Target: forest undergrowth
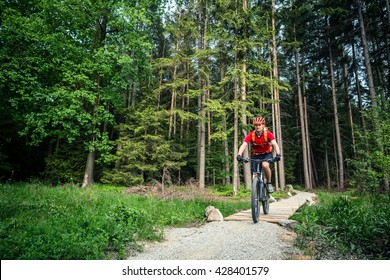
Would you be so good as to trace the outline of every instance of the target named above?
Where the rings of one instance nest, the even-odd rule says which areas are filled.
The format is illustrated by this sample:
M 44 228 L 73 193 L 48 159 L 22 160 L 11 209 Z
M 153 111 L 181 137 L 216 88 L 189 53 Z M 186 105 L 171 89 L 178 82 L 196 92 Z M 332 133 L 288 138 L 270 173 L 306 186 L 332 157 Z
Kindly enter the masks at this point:
M 53 187 L 39 183 L 0 184 L 0 255 L 1 259 L 34 259 L 38 260 L 57 259 L 65 260 L 108 259 L 125 259 L 130 250 L 141 250 L 135 245 L 137 240 L 161 240 L 163 236 L 163 228 L 170 226 L 184 226 L 205 223 L 205 208 L 210 205 L 218 208 L 225 217 L 240 210 L 249 208 L 249 200 L 237 198 L 229 199 L 223 194 L 223 190 L 197 192 L 190 189 L 186 192 L 178 187 L 165 189 L 165 195 L 157 195 L 146 188 L 125 188 L 106 185 L 96 185 L 83 189 L 73 185 L 68 185 Z M 185 198 L 181 194 L 187 193 Z M 247 195 L 243 190 L 243 196 Z
M 390 259 L 390 204 L 389 197 L 384 195 L 364 195 L 357 196 L 354 191 L 338 193 L 322 192 L 318 192 L 319 203 L 313 206 L 305 206 L 291 218 L 300 222 L 296 228 L 298 237 L 296 243 L 305 253 L 315 259 L 367 259 L 371 260 Z
M 241 210 L 250 208 L 250 191 L 241 188 L 237 196 L 232 196 L 231 188 L 227 186 L 215 186 L 200 190 L 193 186 L 174 186 L 163 188 L 158 185 L 127 188 L 108 185 L 94 185 L 88 188 L 82 189 L 74 185 L 52 186 L 38 182 L 26 183 L 0 184 L 0 259 L 47 260 L 51 259 L 72 260 L 105 259 L 125 259 L 131 251 L 143 249 L 135 244 L 141 240 L 162 240 L 165 228 L 171 226 L 189 226 L 200 225 L 205 222 L 205 207 L 212 205 L 220 210 L 224 217 Z M 296 245 L 313 258 L 318 259 L 390 259 L 390 205 L 388 196 L 355 196 L 352 191 L 340 193 L 318 191 L 318 204 L 312 206 L 305 206 L 291 218 L 299 222 L 295 229 L 297 233 Z M 282 191 L 273 194 L 278 198 L 285 197 L 287 193 Z

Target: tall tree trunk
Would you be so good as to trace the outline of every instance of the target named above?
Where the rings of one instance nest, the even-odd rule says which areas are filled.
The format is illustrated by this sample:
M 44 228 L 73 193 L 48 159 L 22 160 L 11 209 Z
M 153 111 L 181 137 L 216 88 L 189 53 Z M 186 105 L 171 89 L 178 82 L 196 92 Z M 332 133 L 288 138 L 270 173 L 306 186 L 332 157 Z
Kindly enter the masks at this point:
M 307 99 L 305 89 L 305 79 L 304 81 L 305 73 L 305 63 L 304 54 L 302 50 L 301 60 L 302 58 L 302 87 L 303 111 L 304 126 L 306 141 L 307 151 L 307 166 L 308 170 L 309 182 L 310 189 L 314 188 L 313 187 L 314 181 L 313 169 L 312 165 L 311 156 L 312 155 L 311 150 L 309 132 L 308 116 L 307 103 Z
M 276 37 L 275 18 L 274 14 L 275 8 L 275 2 L 276 1 L 272 0 L 271 8 L 272 12 L 272 33 L 273 67 L 273 76 L 275 81 L 275 85 L 273 88 L 274 92 L 273 95 L 275 103 L 274 106 L 275 122 L 276 132 L 276 136 L 280 151 L 283 154 L 283 141 L 281 125 L 280 108 L 279 92 L 278 79 L 278 69 L 277 56 Z M 284 157 L 282 156 L 281 160 L 277 164 L 278 171 L 277 173 L 279 177 L 279 183 L 282 190 L 285 186 L 285 174 L 284 161 Z
M 355 51 L 355 44 L 356 43 L 352 42 L 352 46 L 353 64 L 353 68 L 355 79 L 356 86 L 356 90 L 358 95 L 358 104 L 360 120 L 360 124 L 363 128 L 364 134 L 366 134 L 366 128 L 364 116 L 363 111 L 363 103 L 361 91 L 360 86 L 360 82 L 357 69 L 357 63 Z
M 204 189 L 205 187 L 205 173 L 206 151 L 206 142 L 205 115 L 206 117 L 204 106 L 203 107 L 204 99 L 204 95 L 202 92 L 202 95 L 198 97 L 199 118 L 200 118 L 198 122 L 198 185 L 200 189 Z M 203 84 L 200 85 L 203 86 Z
M 93 127 L 92 132 L 90 139 L 90 147 L 94 148 L 88 152 L 85 170 L 83 180 L 81 187 L 83 188 L 89 185 L 94 183 L 94 178 L 95 156 L 96 156 L 95 151 L 96 133 L 95 131 L 99 129 L 94 123 Z M 106 9 L 103 11 L 103 15 L 96 21 L 96 25 L 94 43 L 94 49 L 98 49 L 104 46 L 104 43 L 107 33 L 108 15 L 110 11 Z M 97 109 L 100 105 L 101 101 L 100 94 L 100 87 L 102 83 L 102 78 L 100 74 L 97 74 L 96 81 L 97 88 L 96 90 L 97 96 L 96 96 L 92 114 L 95 119 L 99 113 Z
M 303 167 L 304 177 L 305 189 L 309 190 L 313 187 L 311 187 L 309 174 L 307 152 L 306 133 L 305 128 L 304 113 L 302 95 L 301 91 L 301 87 L 299 63 L 299 58 L 298 51 L 296 48 L 295 53 L 296 72 L 297 80 L 298 104 L 299 110 L 300 123 L 301 131 L 302 151 L 303 155 Z
M 205 80 L 200 73 L 199 77 L 200 81 L 200 88 L 202 91 L 201 95 L 198 98 L 198 110 L 199 114 L 198 129 L 198 186 L 201 190 L 205 188 L 205 174 L 206 152 L 206 129 L 205 124 L 206 112 L 204 106 L 204 102 L 206 98 L 206 94 L 205 85 L 206 85 Z M 203 51 L 206 47 L 206 40 L 207 4 L 207 0 L 201 0 L 198 2 L 199 24 L 199 32 L 200 38 L 198 42 L 198 49 Z M 197 66 L 200 67 L 200 64 Z
M 274 180 L 275 186 L 275 188 L 277 192 L 280 188 L 279 183 L 279 176 L 278 163 L 277 163 L 275 164 L 276 168 L 274 168 L 275 178 L 275 182 Z M 273 128 L 272 126 L 273 131 L 277 131 L 275 118 L 275 114 L 272 114 L 272 118 Z M 273 75 L 272 70 L 270 74 L 271 86 L 271 90 L 272 94 L 274 92 L 273 89 L 274 85 L 273 84 Z M 275 111 L 275 104 L 272 104 L 272 109 L 274 113 Z
M 175 39 L 175 59 L 173 67 L 173 84 L 171 100 L 170 111 L 169 128 L 168 135 L 168 139 L 171 139 L 172 135 L 172 132 L 175 136 L 176 128 L 176 115 L 174 112 L 176 105 L 177 88 L 176 84 L 177 78 L 177 73 L 178 65 L 177 58 L 179 57 L 180 45 L 180 39 L 178 34 Z M 180 24 L 183 15 L 183 11 L 180 11 L 179 13 L 178 20 L 177 20 Z M 176 9 L 180 9 L 179 7 Z
M 230 175 L 229 147 L 228 138 L 226 137 L 223 142 L 224 156 L 225 159 L 223 163 L 223 169 L 225 173 L 224 183 L 225 185 L 229 185 L 231 184 Z M 223 127 L 223 131 L 227 136 L 227 129 L 228 131 L 227 124 L 227 117 L 225 113 L 224 114 L 222 118 Z M 225 66 L 223 62 L 220 69 L 220 80 L 223 81 L 225 77 Z M 226 85 L 223 86 L 224 92 L 228 91 L 226 89 Z M 236 162 L 235 158 L 234 159 Z
M 168 139 L 171 139 L 172 135 L 172 129 L 173 131 L 175 126 L 174 119 L 174 112 L 176 105 L 176 81 L 177 67 L 176 62 L 175 62 L 173 74 L 173 84 L 170 109 L 169 129 L 168 135 Z
M 361 4 L 361 0 L 357 0 L 358 11 L 362 42 L 363 49 L 364 55 L 364 59 L 366 67 L 367 80 L 369 88 L 370 95 L 371 101 L 372 106 L 375 108 L 377 107 L 377 102 L 375 89 L 373 79 L 371 64 L 367 41 L 365 27 L 363 17 Z
M 328 148 L 328 145 L 326 140 L 325 143 L 325 167 L 327 182 L 327 188 L 330 189 L 331 187 L 330 168 L 329 165 Z
M 211 144 L 211 113 L 209 109 L 207 109 L 207 144 L 210 148 Z M 211 98 L 211 94 L 209 89 L 210 87 L 210 82 L 208 78 L 207 80 L 207 88 L 208 88 L 206 92 L 206 101 L 210 99 Z
M 230 176 L 229 153 L 229 149 L 228 140 L 226 137 L 223 142 L 224 153 L 225 159 L 223 163 L 223 169 L 225 173 L 225 177 L 224 184 L 226 185 L 230 185 L 231 183 Z M 226 115 L 224 115 L 223 118 L 223 130 L 225 134 L 227 134 L 227 130 Z
M 182 143 L 183 139 L 184 127 L 184 118 L 181 118 L 180 123 L 180 136 L 179 134 L 180 139 L 180 143 Z M 181 101 L 181 109 L 184 113 L 186 111 L 185 104 L 185 98 L 187 98 L 183 95 L 182 94 Z
M 246 107 L 246 81 L 245 77 L 246 69 L 246 62 L 244 61 L 242 62 L 241 71 L 240 84 L 241 102 L 242 100 L 241 107 L 241 116 L 242 132 L 243 138 L 247 135 L 248 131 L 244 128 L 247 124 Z M 251 171 L 250 164 L 244 164 L 244 174 L 245 188 L 248 189 L 251 187 Z M 243 155 L 244 159 L 249 157 L 249 147 L 244 151 Z
M 247 50 L 245 49 L 243 50 L 242 51 L 242 56 L 239 62 L 241 70 L 240 81 L 241 102 L 241 116 L 242 132 L 244 138 L 248 133 L 245 127 L 247 125 L 246 106 L 246 66 Z M 251 169 L 249 164 L 244 164 L 244 172 L 245 188 L 250 188 L 251 186 L 251 182 L 252 178 L 251 173 Z M 247 10 L 247 0 L 243 0 L 242 4 L 242 8 L 244 12 Z M 245 150 L 242 156 L 246 158 L 249 157 L 249 149 L 245 149 Z M 243 31 L 246 32 L 246 30 Z
M 234 139 L 233 148 L 234 152 L 233 165 L 233 194 L 236 195 L 240 186 L 240 181 L 239 170 L 238 161 L 235 159 L 237 158 L 239 145 L 238 144 L 239 138 L 238 140 L 239 130 L 238 124 L 239 122 L 239 116 L 237 102 L 234 102 Z M 234 83 L 234 101 L 238 101 L 238 93 L 239 87 L 238 83 L 237 78 L 235 78 Z
M 351 131 L 351 137 L 353 149 L 354 158 L 356 156 L 355 139 L 354 126 L 352 109 L 351 102 L 349 94 L 350 89 L 349 85 L 349 81 L 347 75 L 347 66 L 345 62 L 345 59 L 343 59 L 343 63 L 342 61 L 343 67 L 343 76 L 344 86 L 345 90 L 347 107 L 349 119 L 349 123 Z M 345 57 L 345 53 L 343 49 L 343 58 L 346 58 Z
M 93 151 L 89 151 L 87 158 L 86 166 L 84 174 L 84 176 L 81 188 L 84 188 L 94 183 L 94 168 L 95 156 L 95 152 Z M 91 140 L 92 144 L 94 141 L 95 140 Z
M 331 81 L 332 96 L 335 126 L 335 135 L 337 148 L 338 160 L 338 179 L 339 177 L 338 183 L 338 187 L 340 190 L 344 188 L 344 165 L 342 147 L 340 131 L 339 125 L 339 121 L 337 101 L 337 96 L 334 78 L 333 62 L 332 51 L 332 46 L 330 36 L 328 33 L 329 60 L 329 67 L 330 73 L 329 73 Z M 330 30 L 329 20 L 327 23 L 328 25 L 328 30 Z
M 274 87 L 277 86 L 274 81 L 274 68 L 273 66 L 270 70 L 270 90 L 271 96 L 275 97 L 274 96 Z M 275 178 L 274 185 L 277 192 L 280 188 L 279 184 L 279 180 L 278 163 L 275 163 L 274 174 L 275 172 Z M 272 103 L 272 129 L 276 134 L 277 129 L 276 127 L 275 112 L 275 108 L 276 102 Z M 272 57 L 273 53 L 272 51 L 270 54 L 270 61 L 274 60 L 273 59 Z

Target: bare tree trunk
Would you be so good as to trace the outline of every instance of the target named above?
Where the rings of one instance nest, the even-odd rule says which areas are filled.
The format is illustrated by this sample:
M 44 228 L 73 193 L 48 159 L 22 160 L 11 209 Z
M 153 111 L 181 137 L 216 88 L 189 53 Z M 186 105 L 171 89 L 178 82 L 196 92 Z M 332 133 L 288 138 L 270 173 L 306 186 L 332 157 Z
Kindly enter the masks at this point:
M 227 137 L 226 137 L 223 142 L 224 153 L 225 159 L 223 163 L 223 169 L 225 173 L 224 184 L 229 186 L 231 182 L 230 178 L 230 174 L 229 147 L 228 141 Z M 226 65 L 222 64 L 220 70 L 220 80 L 222 81 L 225 77 L 225 66 Z M 226 134 L 227 136 L 227 129 L 226 114 L 224 114 L 222 118 L 223 126 L 223 130 Z M 227 86 L 224 86 L 224 90 L 225 88 Z M 236 162 L 235 158 L 234 159 Z
M 204 94 L 202 94 L 202 95 L 198 97 L 198 101 L 199 115 L 200 118 L 198 122 L 198 183 L 199 188 L 203 189 L 205 186 L 205 177 L 206 147 L 205 122 L 205 111 L 203 106 L 204 98 Z
M 336 133 L 334 127 L 332 127 L 333 143 L 333 150 L 335 166 L 335 171 L 337 175 L 336 178 L 336 187 L 339 188 L 339 175 L 338 177 L 339 172 L 338 155 L 337 146 Z
M 171 139 L 172 135 L 172 133 L 175 134 L 176 130 L 176 115 L 174 112 L 176 106 L 177 86 L 176 88 L 177 73 L 177 69 L 178 67 L 176 59 L 175 60 L 173 67 L 173 78 L 172 76 L 173 82 L 172 94 L 171 98 L 170 115 L 169 124 L 168 139 Z M 176 37 L 175 48 L 175 54 L 176 58 L 179 55 L 180 45 L 178 36 Z M 181 22 L 182 14 L 180 10 L 178 18 L 178 22 Z
M 309 129 L 308 119 L 307 106 L 307 99 L 305 89 L 305 83 L 304 76 L 305 78 L 304 55 L 302 51 L 302 58 L 301 56 L 302 62 L 302 92 L 303 106 L 303 110 L 304 118 L 303 116 L 304 121 L 306 142 L 307 150 L 307 166 L 308 170 L 309 182 L 310 189 L 313 189 L 314 181 L 313 168 L 311 158 L 312 153 L 311 152 L 310 140 Z
M 205 174 L 206 152 L 206 133 L 205 122 L 206 112 L 204 106 L 204 102 L 206 98 L 206 94 L 204 78 L 203 79 L 200 74 L 199 78 L 200 80 L 200 89 L 202 90 L 202 94 L 198 98 L 199 121 L 198 122 L 198 186 L 201 190 L 205 188 Z M 200 37 L 198 45 L 198 49 L 202 50 L 206 48 L 206 40 L 207 4 L 207 0 L 206 0 L 204 4 L 203 1 L 199 1 L 198 5 L 199 11 L 199 18 L 200 22 L 199 27 L 199 31 Z
M 241 100 L 242 100 L 241 107 L 241 117 L 242 129 L 242 133 L 244 137 L 248 134 L 247 133 L 246 129 L 244 128 L 247 124 L 246 109 L 246 55 L 246 49 L 241 52 L 243 56 L 239 63 L 241 64 L 240 86 Z M 251 186 L 251 182 L 252 178 L 251 173 L 251 169 L 249 164 L 245 164 L 244 167 L 244 172 L 245 188 L 250 188 Z M 247 10 L 247 0 L 243 0 L 242 5 L 243 12 Z M 245 149 L 243 155 L 245 158 L 249 157 L 249 149 Z
M 280 187 L 279 182 L 278 162 L 276 162 L 275 165 L 274 172 L 275 176 L 274 186 L 276 191 L 279 191 Z M 274 68 L 273 66 L 270 70 L 270 93 L 273 97 L 274 95 L 274 87 L 276 86 L 274 80 Z M 272 103 L 272 132 L 273 130 L 276 134 L 277 128 L 276 129 L 275 111 L 275 104 L 277 103 Z M 270 52 L 270 61 L 274 60 L 273 59 L 272 57 L 273 53 L 274 52 Z
M 210 148 L 211 145 L 211 114 L 210 110 L 207 109 L 207 139 L 207 143 Z M 207 89 L 206 96 L 206 101 L 210 99 L 211 98 L 210 91 L 211 90 Z M 210 85 L 210 81 L 208 80 L 207 80 L 207 87 L 208 89 Z
M 314 150 L 310 149 L 310 154 L 312 166 L 313 174 L 313 179 L 312 184 L 313 188 L 315 187 L 316 183 L 317 181 L 318 183 L 318 174 L 316 166 L 316 161 L 314 160 L 314 156 L 313 151 Z
M 238 144 L 238 134 L 239 136 L 238 127 L 239 118 L 237 102 L 235 102 L 234 109 L 234 139 L 233 148 L 234 152 L 233 165 L 233 194 L 236 195 L 240 186 L 240 181 L 239 170 L 238 161 L 235 159 L 237 158 L 239 145 Z M 235 78 L 234 85 L 234 101 L 238 101 L 238 93 L 239 87 L 238 83 L 237 78 Z
M 335 84 L 334 80 L 333 61 L 332 52 L 332 48 L 330 39 L 330 35 L 328 33 L 329 60 L 329 66 L 332 92 L 333 108 L 334 112 L 335 128 L 335 133 L 337 149 L 338 158 L 339 172 L 338 179 L 339 177 L 338 187 L 340 190 L 344 188 L 344 165 L 342 147 L 340 131 L 339 124 L 339 120 L 337 102 L 337 96 Z M 329 20 L 328 23 L 328 30 L 330 29 Z
M 274 170 L 275 176 L 275 182 L 274 180 L 275 185 L 275 189 L 277 192 L 280 188 L 279 181 L 279 171 L 278 164 L 276 161 Z M 275 117 L 275 113 L 272 114 L 273 131 L 277 131 Z M 272 70 L 270 74 L 271 80 L 271 92 L 273 92 L 273 77 Z M 272 109 L 274 113 L 275 111 L 275 104 L 272 104 Z
M 308 108 L 307 102 L 307 98 L 305 94 L 305 83 L 301 83 L 303 84 L 302 90 L 303 100 L 303 109 L 304 113 L 305 129 L 306 143 L 307 147 L 308 173 L 310 182 L 311 190 L 314 186 L 315 184 L 314 165 L 313 160 L 313 155 L 310 142 L 309 123 L 308 113 L 307 106 Z
M 367 73 L 367 81 L 368 83 L 371 100 L 372 105 L 375 109 L 377 106 L 376 94 L 375 90 L 372 73 L 370 58 L 368 48 L 364 23 L 361 4 L 361 0 L 357 0 L 358 11 L 359 15 L 359 20 L 361 33 L 362 43 L 365 60 L 366 69 Z
M 184 120 L 185 119 L 181 118 L 180 123 L 180 142 L 181 144 L 183 140 L 184 126 Z M 185 111 L 185 98 L 184 94 L 181 98 L 181 109 L 184 113 Z
M 328 155 L 328 150 L 327 143 L 325 140 L 325 166 L 327 182 L 327 188 L 330 189 L 331 187 L 330 171 Z
M 228 139 L 226 138 L 223 142 L 225 158 L 225 160 L 223 164 L 223 168 L 225 172 L 225 180 L 224 184 L 226 185 L 230 185 L 231 183 L 230 178 L 230 174 L 229 155 L 229 150 Z M 222 122 L 223 120 L 223 129 L 226 134 L 227 131 L 227 127 L 226 118 L 224 115 Z
M 272 12 L 272 33 L 273 39 L 272 37 L 273 63 L 273 76 L 275 81 L 274 92 L 273 94 L 275 103 L 274 106 L 275 119 L 276 135 L 277 140 L 281 153 L 283 154 L 283 141 L 281 125 L 280 108 L 279 92 L 278 81 L 278 70 L 277 55 L 276 38 L 275 19 L 274 14 L 275 6 L 275 2 L 276 1 L 272 0 L 271 8 Z M 285 176 L 284 161 L 284 157 L 282 156 L 281 160 L 278 162 L 277 166 L 279 170 L 278 174 L 279 178 L 279 182 L 281 189 L 285 189 Z
M 366 134 L 366 128 L 363 111 L 363 104 L 359 78 L 357 68 L 357 64 L 355 50 L 355 44 L 356 43 L 352 42 L 352 46 L 353 64 L 354 75 L 355 77 L 356 88 L 358 95 L 358 104 L 360 119 L 361 123 L 360 123 L 363 128 L 364 134 Z
M 175 62 L 173 74 L 173 84 L 171 100 L 170 112 L 169 129 L 168 135 L 168 139 L 171 139 L 172 135 L 172 131 L 174 128 L 174 113 L 176 101 L 176 85 L 175 87 L 176 79 L 177 67 Z
M 298 104 L 300 120 L 301 134 L 302 147 L 303 159 L 303 169 L 304 177 L 305 189 L 309 190 L 312 189 L 310 182 L 310 177 L 309 177 L 307 152 L 306 133 L 305 128 L 304 113 L 302 96 L 301 89 L 300 73 L 299 64 L 298 50 L 296 48 L 295 53 L 296 72 L 297 80 Z
M 246 81 L 245 77 L 246 69 L 246 63 L 245 60 L 242 64 L 242 69 L 241 67 L 242 72 L 240 80 L 240 90 L 242 103 L 241 106 L 241 115 L 242 131 L 243 139 L 247 134 L 248 133 L 244 127 L 245 127 L 247 123 L 246 110 Z M 244 164 L 244 174 L 245 188 L 248 189 L 251 187 L 251 172 L 250 165 L 248 164 Z M 248 148 L 244 150 L 243 157 L 248 159 L 249 155 L 249 148 Z
M 351 130 L 351 137 L 353 149 L 354 157 L 356 157 L 355 139 L 354 126 L 352 109 L 351 102 L 349 95 L 350 88 L 349 87 L 349 81 L 347 75 L 347 67 L 344 59 L 343 61 L 343 76 L 345 92 L 346 96 L 347 106 L 349 118 L 349 123 Z M 343 49 L 343 57 L 345 57 L 345 54 Z
M 94 183 L 94 169 L 95 153 L 94 151 L 90 151 L 88 154 L 87 159 L 85 171 L 83 180 L 81 188 L 84 188 Z M 92 141 L 93 143 L 93 140 Z

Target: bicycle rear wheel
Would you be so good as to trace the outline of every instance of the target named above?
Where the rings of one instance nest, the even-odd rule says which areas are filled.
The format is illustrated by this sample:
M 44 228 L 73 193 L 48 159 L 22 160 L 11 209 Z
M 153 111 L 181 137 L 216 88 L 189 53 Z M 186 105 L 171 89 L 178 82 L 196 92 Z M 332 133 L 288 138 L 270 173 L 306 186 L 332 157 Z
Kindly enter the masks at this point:
M 261 200 L 263 211 L 263 212 L 265 215 L 269 213 L 269 201 L 270 197 L 268 192 L 264 183 L 261 183 L 261 187 L 260 185 L 262 191 Z
M 259 200 L 259 178 L 255 177 L 254 177 L 252 181 L 252 189 L 251 198 L 252 214 L 252 218 L 254 223 L 257 223 L 259 220 L 260 213 Z

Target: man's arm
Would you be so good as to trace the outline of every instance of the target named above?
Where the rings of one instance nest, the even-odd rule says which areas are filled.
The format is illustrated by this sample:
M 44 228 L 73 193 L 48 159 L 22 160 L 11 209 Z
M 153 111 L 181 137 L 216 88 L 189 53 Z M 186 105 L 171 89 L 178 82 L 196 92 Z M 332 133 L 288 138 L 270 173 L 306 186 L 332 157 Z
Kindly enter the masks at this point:
M 281 154 L 280 149 L 275 139 L 271 141 L 271 143 L 274 148 L 277 155 L 280 155 Z
M 238 155 L 242 156 L 243 154 L 243 153 L 247 147 L 248 145 L 249 144 L 244 141 L 240 147 L 238 153 Z

